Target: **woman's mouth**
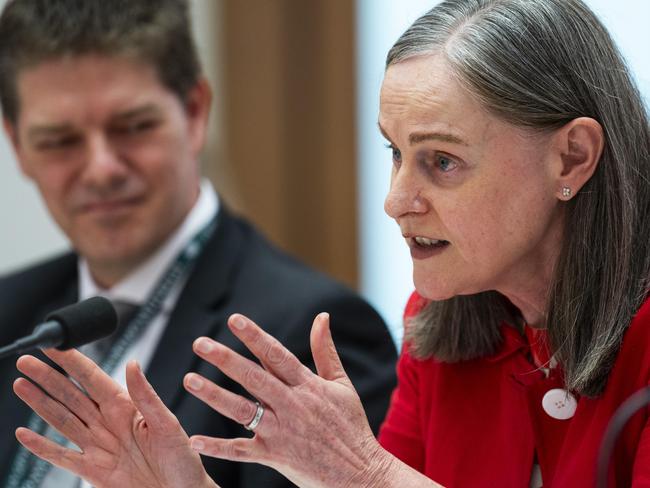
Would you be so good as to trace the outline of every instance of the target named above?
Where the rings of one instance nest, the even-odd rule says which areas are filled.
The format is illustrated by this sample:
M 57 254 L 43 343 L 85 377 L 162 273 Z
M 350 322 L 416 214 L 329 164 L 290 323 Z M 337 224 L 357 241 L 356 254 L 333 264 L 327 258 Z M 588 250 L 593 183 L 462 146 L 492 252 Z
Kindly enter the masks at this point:
M 414 242 L 421 247 L 440 247 L 449 244 L 448 241 L 417 236 L 413 238 Z
M 410 250 L 413 259 L 425 259 L 441 253 L 450 245 L 449 241 L 419 236 L 405 237 Z

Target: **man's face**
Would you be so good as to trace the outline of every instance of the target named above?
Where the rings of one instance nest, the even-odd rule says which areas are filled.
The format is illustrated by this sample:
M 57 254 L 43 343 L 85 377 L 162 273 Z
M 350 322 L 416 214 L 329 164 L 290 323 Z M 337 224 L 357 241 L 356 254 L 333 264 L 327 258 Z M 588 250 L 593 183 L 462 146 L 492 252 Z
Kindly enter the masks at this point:
M 94 276 L 104 286 L 111 285 L 152 253 L 177 227 L 197 200 L 200 179 L 197 158 L 203 144 L 210 94 L 203 81 L 191 90 L 186 104 L 161 83 L 153 67 L 127 58 L 87 55 L 75 58 L 46 61 L 20 72 L 17 81 L 20 111 L 16 125 L 4 122 L 14 146 L 22 171 L 35 182 L 51 214 L 78 252 L 87 259 Z

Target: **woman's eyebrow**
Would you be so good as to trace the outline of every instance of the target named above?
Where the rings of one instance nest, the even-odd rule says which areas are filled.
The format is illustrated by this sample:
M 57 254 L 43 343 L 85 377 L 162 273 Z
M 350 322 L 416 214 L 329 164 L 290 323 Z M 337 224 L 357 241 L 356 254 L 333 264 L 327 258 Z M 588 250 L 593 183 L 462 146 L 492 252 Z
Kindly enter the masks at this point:
M 459 137 L 455 135 L 450 133 L 434 132 L 414 132 L 409 135 L 409 143 L 412 145 L 428 140 L 438 140 L 444 142 L 466 146 L 469 144 Z
M 461 138 L 451 133 L 439 132 L 414 132 L 409 135 L 409 143 L 412 145 L 428 140 L 435 140 L 464 146 L 468 146 L 469 144 Z M 379 122 L 378 121 L 378 128 L 384 138 L 391 142 L 393 142 Z

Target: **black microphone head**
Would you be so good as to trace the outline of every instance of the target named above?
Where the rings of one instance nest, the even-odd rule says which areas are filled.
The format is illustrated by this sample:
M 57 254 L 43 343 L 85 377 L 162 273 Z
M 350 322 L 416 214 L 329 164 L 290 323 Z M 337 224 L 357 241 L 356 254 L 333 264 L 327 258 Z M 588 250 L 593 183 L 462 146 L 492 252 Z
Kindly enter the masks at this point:
M 64 340 L 56 349 L 64 350 L 80 346 L 110 335 L 116 330 L 118 321 L 117 313 L 109 300 L 103 297 L 96 296 L 52 312 L 46 317 L 46 321 L 56 321 L 62 325 L 64 332 Z

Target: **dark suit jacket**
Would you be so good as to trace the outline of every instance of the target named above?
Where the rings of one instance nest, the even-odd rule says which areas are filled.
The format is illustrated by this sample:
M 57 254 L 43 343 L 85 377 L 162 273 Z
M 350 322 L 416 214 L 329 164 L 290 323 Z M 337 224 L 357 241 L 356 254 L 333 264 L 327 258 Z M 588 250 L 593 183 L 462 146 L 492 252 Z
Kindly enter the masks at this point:
M 206 246 L 186 284 L 146 373 L 158 394 L 179 419 L 188 434 L 201 434 L 230 438 L 248 435 L 242 427 L 217 413 L 184 391 L 181 378 L 189 371 L 196 371 L 230 390 L 244 394 L 241 388 L 213 367 L 197 358 L 191 351 L 192 340 L 202 335 L 210 336 L 249 357 L 249 353 L 225 326 L 228 316 L 236 311 L 249 316 L 296 354 L 299 359 L 314 369 L 309 346 L 310 326 L 316 314 L 325 311 L 330 312 L 332 333 L 343 362 L 362 400 L 372 427 L 375 433 L 385 414 L 390 394 L 395 384 L 396 351 L 384 323 L 371 307 L 350 291 L 326 277 L 298 263 L 269 244 L 246 222 L 231 215 L 222 206 L 215 233 Z M 26 270 L 0 279 L 0 346 L 27 334 L 52 310 L 77 300 L 77 256 L 67 254 Z M 14 435 L 15 428 L 26 424 L 30 412 L 11 391 L 11 384 L 16 377 L 15 358 L 0 360 L 0 480 L 5 479 L 17 447 Z M 294 486 L 271 469 L 253 464 L 240 464 L 204 457 L 204 464 L 213 478 L 223 487 L 268 488 Z

